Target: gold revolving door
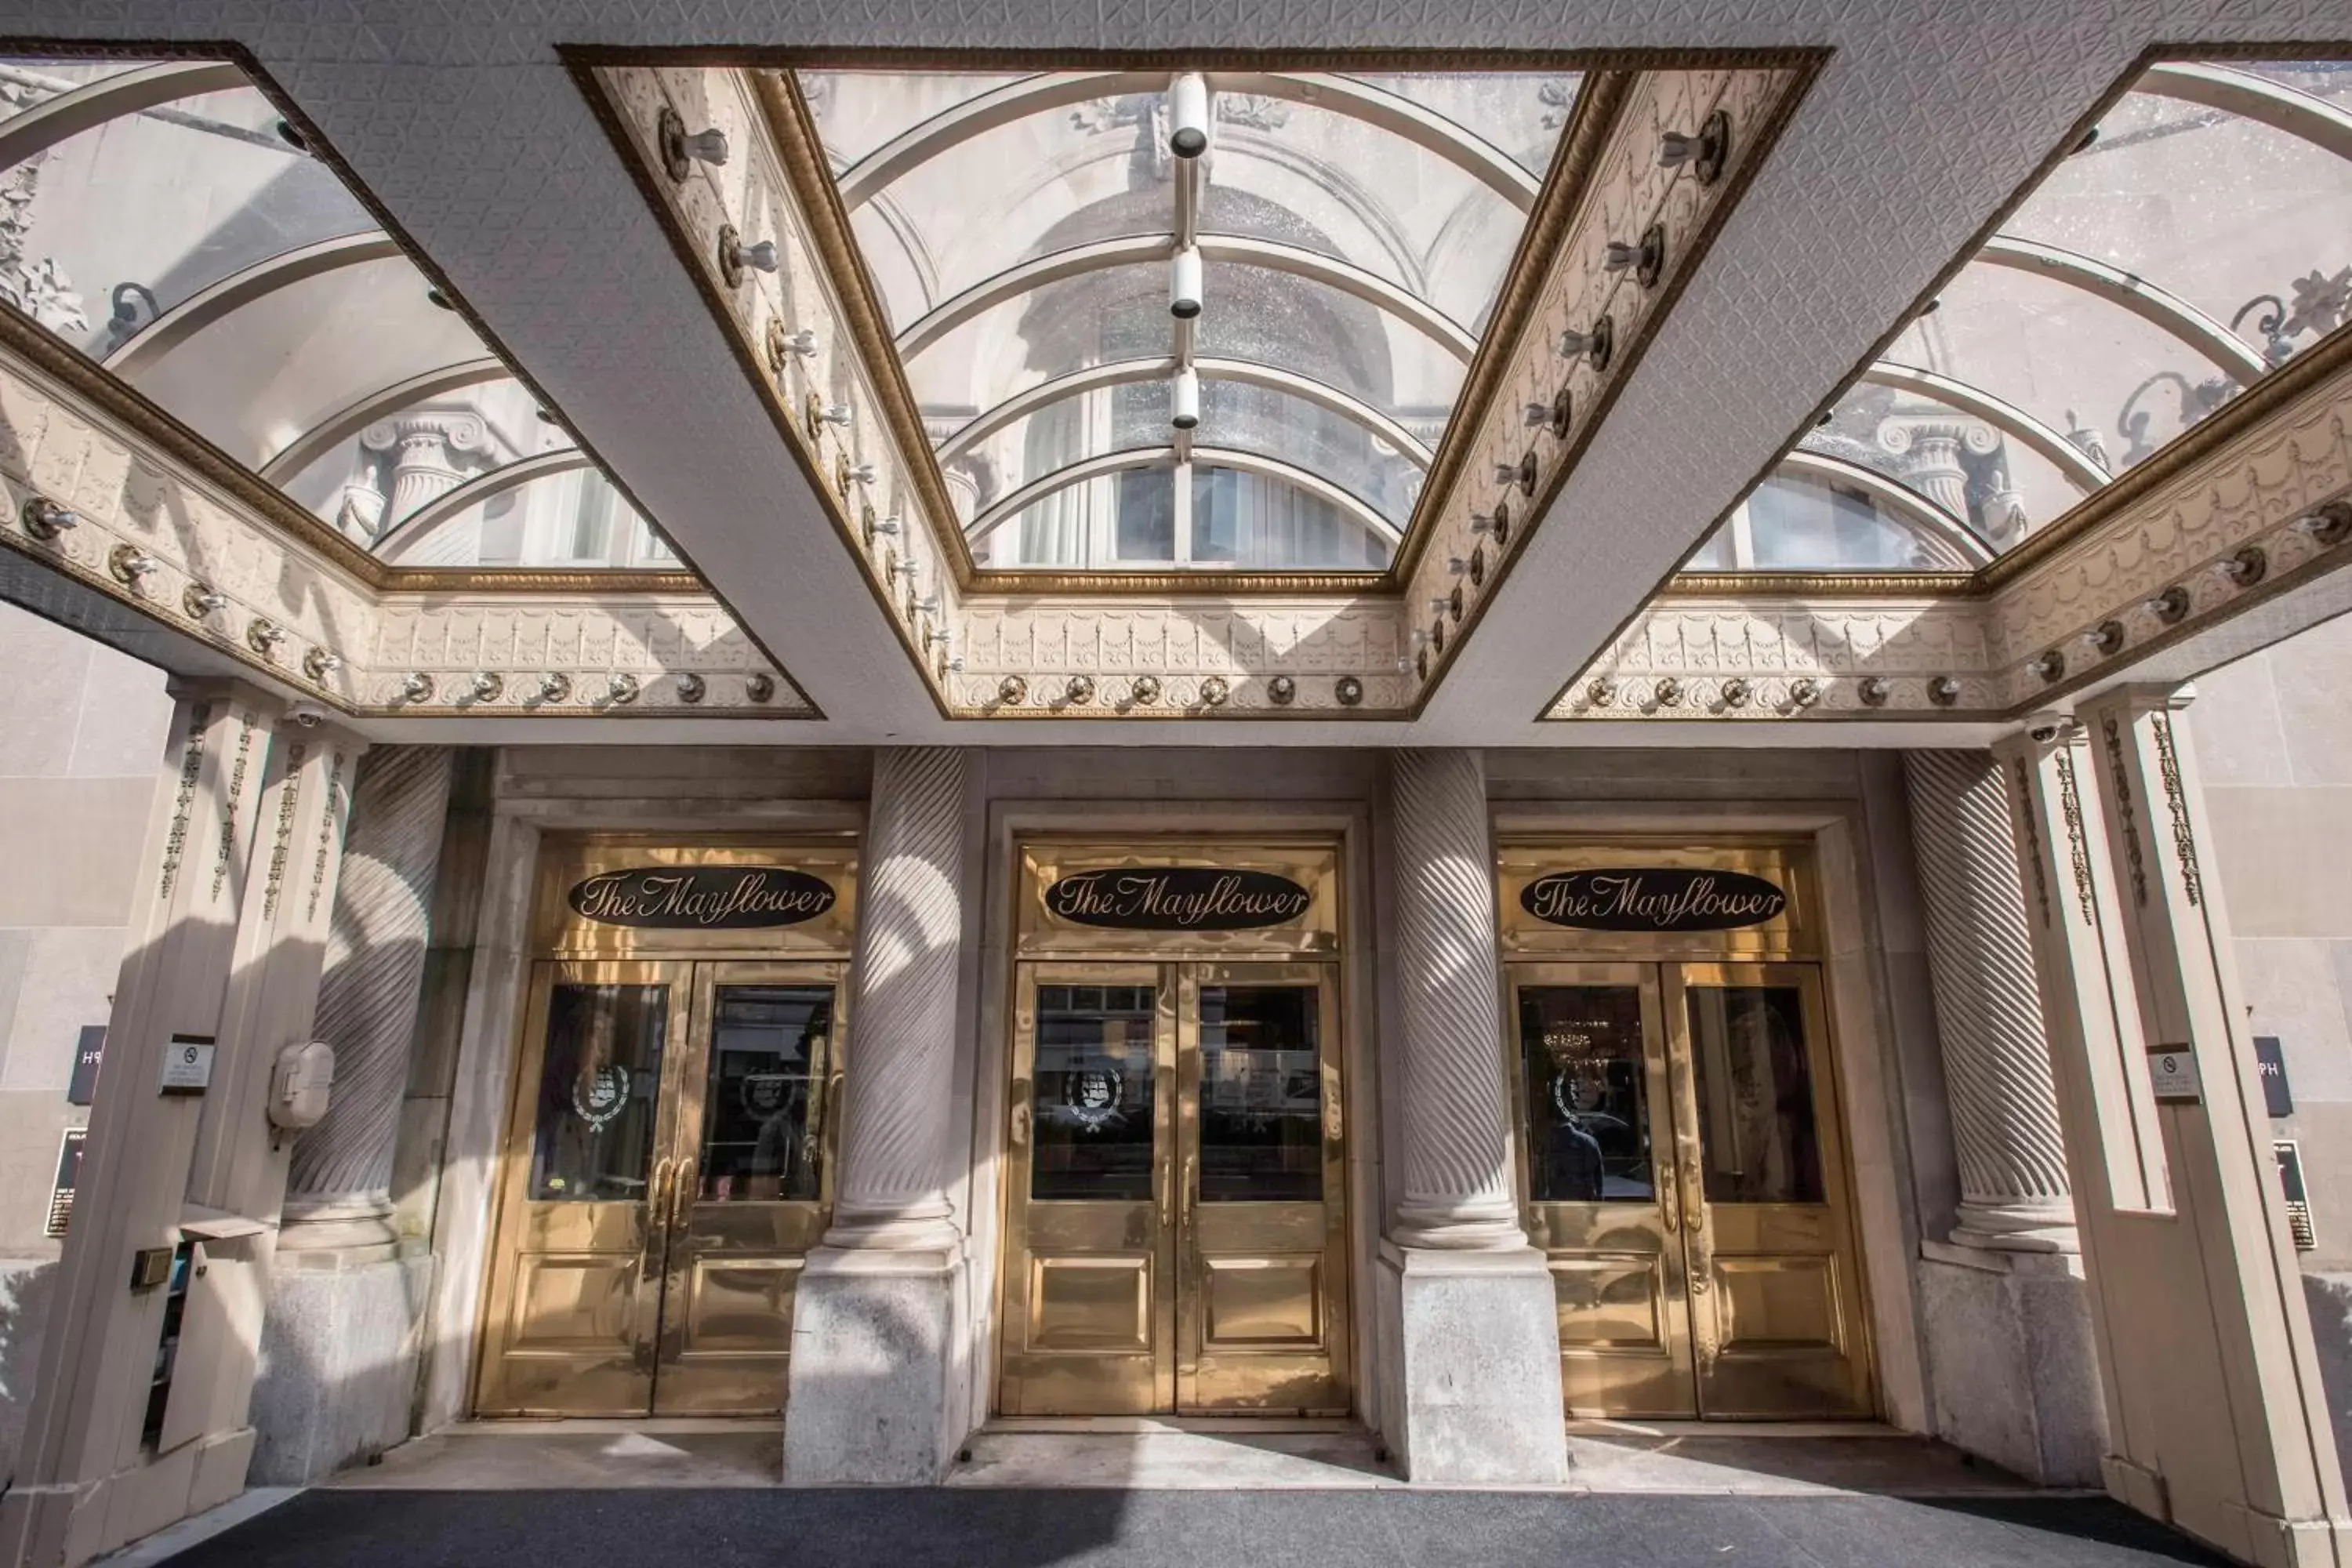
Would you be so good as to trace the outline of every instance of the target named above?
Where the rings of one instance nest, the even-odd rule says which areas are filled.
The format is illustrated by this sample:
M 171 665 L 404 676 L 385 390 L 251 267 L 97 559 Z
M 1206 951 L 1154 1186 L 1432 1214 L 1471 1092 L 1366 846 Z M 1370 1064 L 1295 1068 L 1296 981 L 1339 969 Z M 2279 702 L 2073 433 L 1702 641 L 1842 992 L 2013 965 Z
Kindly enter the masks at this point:
M 1351 1401 L 1337 964 L 1323 958 L 1240 957 L 1244 952 L 1337 953 L 1336 933 L 1318 904 L 1331 895 L 1331 853 L 1192 847 L 1188 853 L 1110 855 L 1033 847 L 1024 892 L 1038 918 L 1026 933 L 1029 951 L 1159 952 L 1157 961 L 1034 959 L 1016 965 L 1000 1412 L 1013 1415 L 1214 1413 L 1345 1414 Z M 1090 879 L 1104 901 L 1097 910 L 1069 885 Z M 1263 900 L 1235 890 L 1262 877 Z M 1088 917 L 1134 923 L 1088 927 Z
M 846 964 L 834 958 L 772 956 L 846 950 L 856 868 L 847 844 L 678 847 L 604 841 L 551 848 L 539 909 L 542 952 L 656 953 L 663 957 L 553 957 L 534 963 L 503 1164 L 498 1231 L 476 1390 L 478 1415 L 772 1415 L 783 1406 L 793 1297 L 802 1262 L 830 1218 L 833 1140 L 846 1019 Z
M 1517 955 L 1507 978 L 1524 1197 L 1530 1237 L 1549 1258 L 1558 1295 L 1564 1394 L 1572 1416 L 1748 1419 L 1867 1417 L 1874 1398 L 1843 1132 L 1818 963 L 1796 959 L 1811 943 L 1806 868 L 1789 848 L 1672 849 L 1513 846 L 1504 853 L 1505 944 Z M 1570 952 L 1654 955 L 1575 963 L 1531 956 Z

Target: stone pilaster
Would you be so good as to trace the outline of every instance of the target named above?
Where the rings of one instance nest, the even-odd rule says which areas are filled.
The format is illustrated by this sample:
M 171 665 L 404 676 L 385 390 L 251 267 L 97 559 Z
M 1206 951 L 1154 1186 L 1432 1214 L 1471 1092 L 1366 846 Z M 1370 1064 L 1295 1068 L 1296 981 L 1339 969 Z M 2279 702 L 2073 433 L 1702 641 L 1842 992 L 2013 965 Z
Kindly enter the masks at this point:
M 968 856 L 967 755 L 960 748 L 887 749 L 876 754 L 845 1070 L 845 1114 L 833 1226 L 807 1261 L 795 1301 L 784 1459 L 785 1479 L 797 1484 L 919 1484 L 938 1479 L 964 1435 L 955 1415 L 963 1236 L 948 1187 L 970 1144 L 956 1115 L 968 912 L 976 879 Z
M 256 1481 L 288 1485 L 310 1480 L 403 1440 L 414 1395 L 419 1328 L 432 1263 L 418 1248 L 402 1256 L 389 1189 L 430 931 L 428 924 L 453 771 L 448 747 L 404 746 L 375 750 L 362 767 L 320 989 L 315 1031 L 336 1050 L 334 1086 L 327 1115 L 295 1142 L 256 1398 Z
M 2024 784 L 2018 803 L 2036 964 L 2059 1085 L 2108 1416 L 2105 1480 L 2114 1495 L 2246 1561 L 2291 1568 L 2339 1564 L 2352 1553 L 2344 1492 L 2275 1173 L 2262 1126 L 2256 1066 L 2231 1001 L 2230 927 L 2203 860 L 2203 808 L 2188 734 L 2172 721 L 2178 693 L 2125 689 L 2101 697 L 2077 722 L 2060 714 L 2039 717 L 1996 752 Z
M 1961 1187 L 1952 1241 L 1964 1245 L 2015 1251 L 2073 1252 L 2078 1248 L 2062 1130 L 2020 884 L 2013 819 L 2001 772 L 1989 752 L 1912 751 L 1904 754 L 1915 848 L 1924 904 L 1937 1022 Z
M 109 1029 L 109 1047 L 28 1423 L 12 1488 L 0 1502 L 0 1563 L 64 1568 L 226 1500 L 244 1487 L 256 1436 L 247 1418 L 286 1170 L 285 1144 L 266 1119 L 271 1070 L 280 1050 L 310 1038 L 353 770 L 364 744 L 335 727 L 292 722 L 277 699 L 232 682 L 182 687 Z M 165 1288 L 130 1288 L 137 1255 L 183 1245 L 191 1248 L 177 1353 L 157 1430 L 142 1431 L 167 1300 Z M 200 1093 L 160 1093 L 165 1064 L 210 1049 L 209 1079 Z
M 1402 1176 L 1380 1261 L 1384 1436 L 1409 1479 L 1455 1484 L 1550 1484 L 1565 1477 L 1566 1457 L 1555 1290 L 1544 1256 L 1528 1243 L 1517 1203 L 1498 983 L 1496 892 L 1482 759 L 1475 751 L 1401 750 L 1391 754 L 1386 815 L 1391 933 L 1389 972 L 1394 977 L 1398 1016 L 1385 1049 L 1400 1078 Z

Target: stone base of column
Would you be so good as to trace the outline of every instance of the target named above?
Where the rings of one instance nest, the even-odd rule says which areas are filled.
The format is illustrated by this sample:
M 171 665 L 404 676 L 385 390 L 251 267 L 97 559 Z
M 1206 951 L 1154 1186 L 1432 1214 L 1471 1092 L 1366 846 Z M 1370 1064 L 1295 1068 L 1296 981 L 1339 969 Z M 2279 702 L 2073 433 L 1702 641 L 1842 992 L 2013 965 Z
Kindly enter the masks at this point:
M 2088 1288 L 2078 1255 L 2054 1252 L 2018 1252 L 1926 1241 L 1918 1267 L 1923 1324 L 1933 1383 L 1937 1436 L 2032 1482 L 2048 1486 L 2099 1486 L 2107 1435 Z
M 1388 1380 L 1381 1433 L 1404 1478 L 1413 1482 L 1465 1485 L 1552 1485 L 1565 1481 L 1568 1468 L 1555 1289 L 1542 1252 L 1527 1247 L 1488 1251 L 1414 1248 L 1383 1242 L 1379 1261 L 1382 1373 Z
M 2071 1201 L 1997 1203 L 1972 1202 L 1964 1198 L 1957 1207 L 1951 1242 L 1964 1247 L 2029 1253 L 2080 1253 L 2079 1231 Z
M 795 1297 L 783 1449 L 783 1481 L 793 1486 L 929 1485 L 941 1479 L 964 1436 L 953 1384 L 966 1360 L 961 1339 L 963 1261 L 960 1247 L 917 1250 L 821 1247 L 809 1254 Z
M 322 1211 L 313 1222 L 287 1225 L 273 1262 L 250 1417 L 257 1435 L 250 1479 L 254 1485 L 301 1485 L 364 1460 L 409 1437 L 434 1263 L 429 1253 L 404 1248 L 378 1216 Z

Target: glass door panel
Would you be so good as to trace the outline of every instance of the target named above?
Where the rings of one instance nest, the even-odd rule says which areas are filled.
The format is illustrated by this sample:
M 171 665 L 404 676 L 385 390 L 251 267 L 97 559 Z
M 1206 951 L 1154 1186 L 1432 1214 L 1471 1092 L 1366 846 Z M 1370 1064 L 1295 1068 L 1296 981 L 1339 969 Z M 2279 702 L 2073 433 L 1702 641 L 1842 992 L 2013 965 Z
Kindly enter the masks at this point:
M 1336 1015 L 1325 965 L 1184 965 L 1181 971 L 1179 1018 L 1179 1357 L 1176 1407 L 1187 1411 L 1255 1409 L 1345 1414 L 1348 1316 Z
M 522 1165 L 504 1183 L 499 1223 L 500 1261 L 488 1310 L 477 1406 L 483 1414 L 633 1414 L 646 1410 L 652 1393 L 667 1236 L 659 1218 L 671 1163 L 663 1155 L 675 1137 L 678 1043 L 687 1036 L 687 966 L 634 962 L 536 964 L 507 1145 L 509 1161 Z
M 1685 964 L 1666 972 L 1667 1003 L 1678 1102 L 1677 1127 L 1700 1405 L 1706 1415 L 1727 1418 L 1860 1416 L 1871 1413 L 1870 1365 L 1834 1083 L 1828 1057 L 1819 973 L 1812 965 Z
M 1669 1088 L 1656 970 L 1648 964 L 1518 965 L 1512 973 L 1517 1037 L 1516 1083 L 1530 1239 L 1547 1253 L 1556 1287 L 1565 1401 L 1572 1415 L 1675 1417 L 1696 1414 Z
M 1005 1415 L 1142 1414 L 1167 1408 L 1174 1379 L 1174 1278 L 1171 1202 L 1176 1037 L 1174 995 L 1157 965 L 1022 964 L 1016 973 L 1001 1405 Z
M 697 967 L 696 1039 L 681 1078 L 675 1163 L 659 1223 L 667 1242 L 655 1411 L 658 1414 L 773 1414 L 784 1405 L 794 1294 L 805 1254 L 821 1240 L 830 1206 L 830 1155 L 841 1068 L 843 966 L 831 963 L 703 963 Z

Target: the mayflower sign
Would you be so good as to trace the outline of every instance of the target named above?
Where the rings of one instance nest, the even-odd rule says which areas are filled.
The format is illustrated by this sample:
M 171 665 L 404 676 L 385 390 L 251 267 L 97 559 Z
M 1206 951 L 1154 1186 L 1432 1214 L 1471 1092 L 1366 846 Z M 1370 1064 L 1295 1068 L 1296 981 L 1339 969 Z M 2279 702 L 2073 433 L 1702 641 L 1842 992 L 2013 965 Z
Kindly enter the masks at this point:
M 837 897 L 832 885 L 816 876 L 784 867 L 728 865 L 688 867 L 667 866 L 626 868 L 588 878 L 572 888 L 568 900 L 573 911 L 593 921 L 643 929 L 691 930 L 743 930 L 790 926 L 815 919 L 831 910 Z
M 1045 889 L 1045 904 L 1053 916 L 1078 924 L 1114 929 L 1157 931 L 1238 931 L 1282 925 L 1304 917 L 1314 900 L 1310 890 L 1283 876 L 1256 870 L 1169 866 L 1117 868 L 1063 877 Z
M 1520 894 L 1520 906 L 1538 920 L 1560 927 L 1605 931 L 1688 931 L 1729 930 L 1766 923 L 1782 915 L 1789 902 L 1783 890 L 1769 881 L 1748 874 L 1670 868 L 1609 868 L 1549 873 L 1527 882 Z

